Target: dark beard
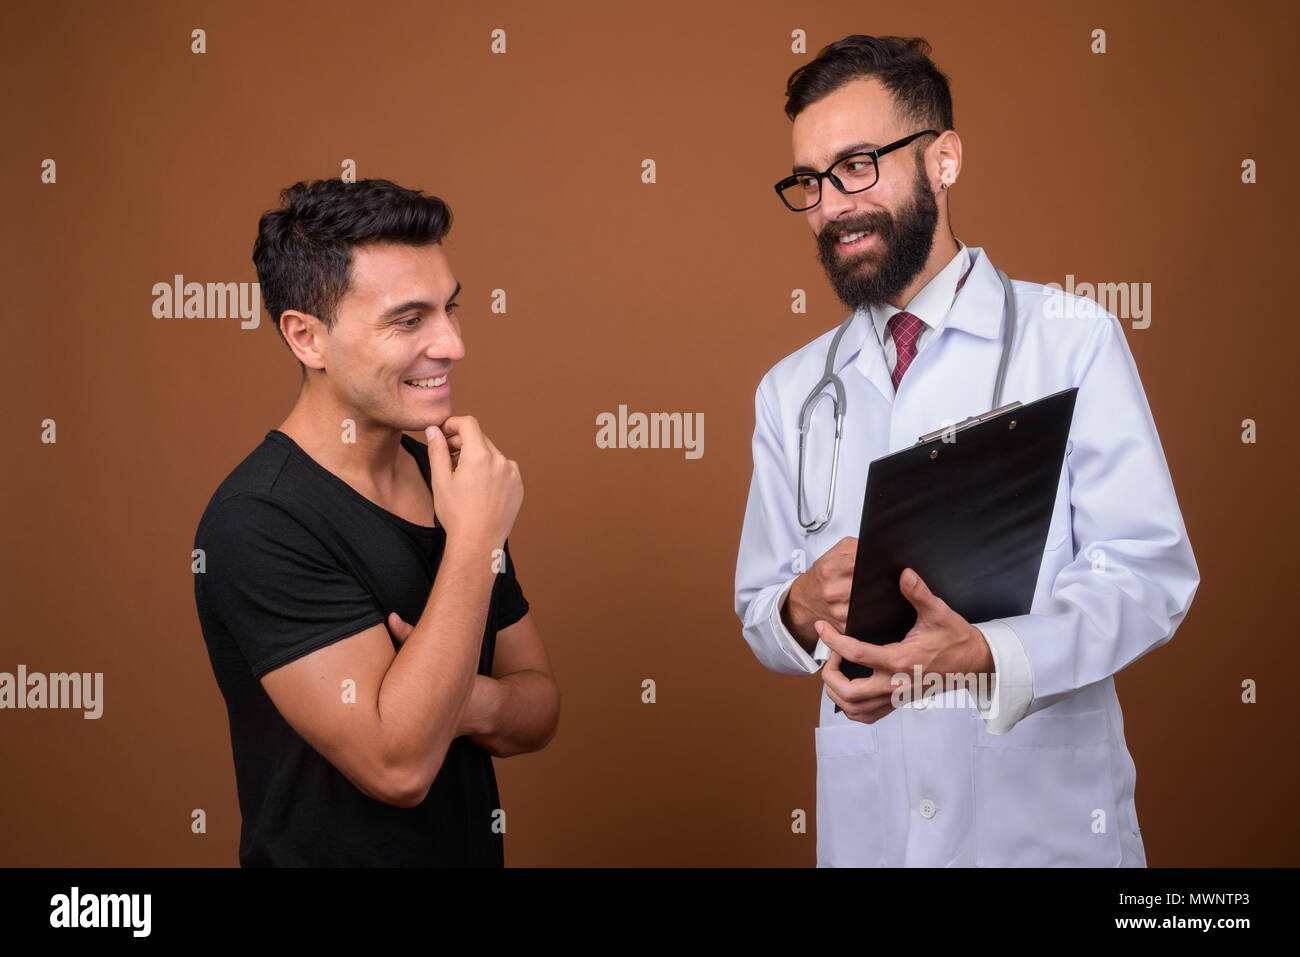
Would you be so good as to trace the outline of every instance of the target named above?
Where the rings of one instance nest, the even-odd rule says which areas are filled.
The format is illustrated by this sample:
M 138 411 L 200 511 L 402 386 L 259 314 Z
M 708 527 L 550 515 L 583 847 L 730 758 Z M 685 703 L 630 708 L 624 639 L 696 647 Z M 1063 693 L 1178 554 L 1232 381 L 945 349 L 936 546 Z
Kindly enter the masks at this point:
M 851 310 L 895 302 L 924 267 L 932 249 L 938 218 L 938 208 L 925 176 L 924 165 L 918 162 L 912 201 L 898 213 L 897 220 L 886 211 L 867 212 L 827 224 L 817 236 L 819 258 L 839 299 Z M 838 235 L 867 228 L 876 234 L 873 246 L 855 257 L 846 260 L 838 251 Z M 826 183 L 824 189 L 833 189 L 832 184 Z

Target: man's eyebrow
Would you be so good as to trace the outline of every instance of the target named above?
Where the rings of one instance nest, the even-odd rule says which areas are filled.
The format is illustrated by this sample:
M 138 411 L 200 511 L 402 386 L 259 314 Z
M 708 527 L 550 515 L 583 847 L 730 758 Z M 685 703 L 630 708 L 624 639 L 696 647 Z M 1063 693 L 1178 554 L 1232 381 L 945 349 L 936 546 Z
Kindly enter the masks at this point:
M 878 148 L 878 144 L 868 141 L 854 144 L 839 151 L 829 165 L 833 165 L 849 155 L 873 150 Z M 792 168 L 792 174 L 797 174 L 805 172 L 821 172 L 808 166 L 799 165 Z
M 414 299 L 406 301 L 387 310 L 378 316 L 376 320 L 376 324 L 382 324 L 398 318 L 401 314 L 412 310 L 429 311 L 436 310 L 438 305 L 425 300 Z M 461 291 L 461 285 L 458 281 L 455 289 L 447 301 L 454 301 Z

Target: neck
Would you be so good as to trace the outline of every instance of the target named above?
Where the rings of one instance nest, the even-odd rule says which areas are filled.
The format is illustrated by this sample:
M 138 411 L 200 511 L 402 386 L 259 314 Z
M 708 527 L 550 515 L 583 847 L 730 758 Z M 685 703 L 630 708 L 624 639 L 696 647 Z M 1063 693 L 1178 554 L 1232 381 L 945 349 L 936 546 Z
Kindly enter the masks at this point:
M 310 382 L 305 382 L 292 410 L 279 428 L 320 465 L 352 484 L 370 487 L 383 494 L 391 492 L 397 481 L 399 456 L 402 452 L 401 431 L 375 422 L 342 405 L 324 388 L 313 388 Z
M 952 232 L 942 223 L 924 267 L 900 295 L 901 305 L 890 304 L 895 310 L 903 311 L 927 284 L 948 265 L 957 254 L 960 248 Z

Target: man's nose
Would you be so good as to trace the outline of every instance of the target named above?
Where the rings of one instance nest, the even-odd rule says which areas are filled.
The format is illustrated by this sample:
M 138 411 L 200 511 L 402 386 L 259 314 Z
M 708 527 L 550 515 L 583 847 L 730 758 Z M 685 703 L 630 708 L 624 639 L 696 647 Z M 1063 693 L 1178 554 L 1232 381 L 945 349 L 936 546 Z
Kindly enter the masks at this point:
M 824 179 L 821 186 L 821 200 L 816 208 L 821 210 L 822 218 L 827 221 L 833 221 L 856 208 L 855 203 L 855 196 L 843 193 L 828 179 Z
M 452 319 L 443 312 L 432 324 L 434 332 L 426 352 L 429 357 L 458 361 L 464 357 L 465 353 L 463 340 Z

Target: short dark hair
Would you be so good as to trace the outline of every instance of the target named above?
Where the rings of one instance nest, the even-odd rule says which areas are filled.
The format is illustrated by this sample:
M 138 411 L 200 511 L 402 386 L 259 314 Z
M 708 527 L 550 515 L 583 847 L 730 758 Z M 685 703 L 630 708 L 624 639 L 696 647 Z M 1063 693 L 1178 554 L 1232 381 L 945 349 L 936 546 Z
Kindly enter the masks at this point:
M 954 128 L 951 96 L 948 79 L 930 60 L 930 45 L 922 38 L 879 37 L 851 35 L 823 48 L 814 60 L 794 71 L 787 82 L 785 111 L 791 120 L 807 107 L 852 80 L 864 77 L 876 77 L 893 96 L 899 119 L 917 124 L 917 129 L 937 129 L 940 133 Z
M 424 245 L 440 243 L 451 227 L 451 211 L 442 199 L 402 187 L 382 178 L 350 182 L 334 179 L 297 183 L 281 191 L 281 205 L 262 214 L 252 256 L 258 276 L 262 300 L 278 328 L 282 312 L 292 308 L 318 317 L 330 331 L 338 319 L 337 307 L 350 287 L 353 247 L 382 242 Z

